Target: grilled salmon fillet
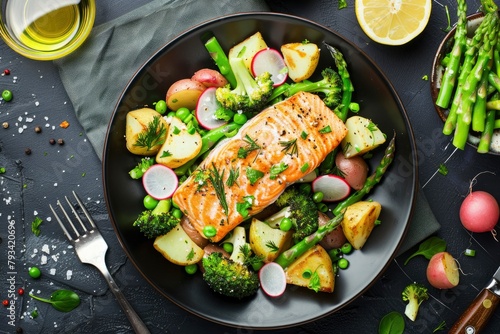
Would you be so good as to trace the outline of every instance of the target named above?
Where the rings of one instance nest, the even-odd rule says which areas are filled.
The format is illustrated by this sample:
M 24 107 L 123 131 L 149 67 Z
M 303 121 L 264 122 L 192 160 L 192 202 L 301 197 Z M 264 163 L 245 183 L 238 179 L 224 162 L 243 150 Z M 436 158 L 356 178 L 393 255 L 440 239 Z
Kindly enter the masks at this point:
M 279 103 L 267 108 L 247 122 L 240 130 L 237 135 L 220 143 L 211 152 L 202 162 L 199 167 L 175 192 L 173 200 L 188 217 L 195 228 L 202 235 L 205 227 L 210 226 L 215 235 L 209 239 L 214 242 L 220 241 L 229 232 L 247 218 L 259 212 L 274 202 L 287 186 L 297 181 L 316 168 L 332 150 L 338 146 L 347 133 L 344 123 L 324 103 L 319 96 L 310 93 L 300 92 Z

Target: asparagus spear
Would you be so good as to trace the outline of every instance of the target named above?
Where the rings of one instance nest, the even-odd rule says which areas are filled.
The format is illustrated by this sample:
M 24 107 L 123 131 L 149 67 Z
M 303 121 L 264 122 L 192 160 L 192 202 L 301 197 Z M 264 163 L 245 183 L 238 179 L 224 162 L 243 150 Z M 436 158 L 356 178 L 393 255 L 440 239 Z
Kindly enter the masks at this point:
M 350 78 L 350 75 L 347 68 L 347 64 L 345 60 L 343 55 L 340 50 L 324 42 L 325 47 L 330 51 L 330 53 L 334 59 L 337 69 L 337 71 L 340 76 L 342 80 L 342 100 L 340 106 L 334 110 L 336 114 L 344 123 L 346 121 L 349 108 L 352 98 L 352 94 L 354 90 L 354 87 Z M 331 152 L 330 152 L 320 166 L 320 172 L 323 174 L 327 174 L 331 172 L 333 168 L 337 149 L 335 149 Z
M 279 255 L 275 260 L 281 267 L 286 268 L 307 251 L 320 242 L 326 235 L 332 231 L 338 226 L 340 225 L 343 219 L 343 213 L 329 220 L 325 225 L 320 226 L 317 231 L 310 235 L 306 237 L 284 252 Z
M 441 86 L 437 97 L 436 104 L 442 108 L 447 108 L 451 99 L 457 78 L 457 74 L 461 63 L 462 56 L 466 46 L 467 22 L 467 5 L 465 0 L 457 0 L 457 12 L 458 20 L 454 37 L 454 44 L 450 55 L 448 64 L 443 75 Z
M 483 44 L 479 50 L 476 63 L 468 75 L 463 88 L 463 95 L 461 103 L 458 107 L 457 112 L 458 116 L 453 141 L 453 145 L 460 149 L 464 149 L 468 137 L 472 115 L 472 109 L 476 100 L 478 83 L 480 81 L 484 71 L 488 71 L 488 65 L 493 57 L 493 50 L 497 41 L 498 25 L 498 17 L 496 13 L 487 13 L 486 16 L 492 16 L 493 18 L 484 36 Z
M 228 81 L 232 87 L 236 87 L 236 79 L 234 74 L 229 63 L 229 61 L 224 51 L 215 36 L 209 38 L 205 43 L 205 47 L 209 53 L 211 57 L 215 62 L 219 69 L 221 73 Z
M 338 204 L 332 211 L 334 215 L 339 215 L 349 206 L 356 202 L 360 201 L 364 196 L 370 192 L 375 185 L 379 183 L 382 177 L 385 173 L 387 169 L 392 162 L 394 158 L 395 150 L 395 142 L 396 136 L 395 133 L 385 150 L 384 155 L 381 160 L 379 164 L 373 174 L 367 178 L 363 187 L 359 190 L 350 195 L 348 198 Z
M 491 110 L 487 112 L 484 130 L 481 135 L 477 150 L 478 153 L 488 153 L 489 151 L 490 146 L 493 133 L 495 125 L 496 112 L 495 110 Z

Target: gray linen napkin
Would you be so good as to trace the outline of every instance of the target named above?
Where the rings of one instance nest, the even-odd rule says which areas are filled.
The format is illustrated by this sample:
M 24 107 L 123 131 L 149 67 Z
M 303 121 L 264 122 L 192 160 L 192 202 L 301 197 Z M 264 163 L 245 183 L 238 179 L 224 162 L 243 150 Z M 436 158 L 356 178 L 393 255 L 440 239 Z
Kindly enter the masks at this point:
M 138 68 L 157 50 L 184 30 L 212 18 L 231 13 L 250 11 L 268 11 L 265 1 L 253 0 L 217 0 L 217 6 L 207 6 L 205 1 L 195 0 L 155 0 L 114 20 L 95 27 L 89 38 L 82 47 L 72 54 L 55 62 L 66 90 L 73 104 L 77 116 L 96 152 L 101 159 L 107 127 L 113 109 L 123 89 Z M 438 230 L 440 226 L 436 220 L 422 191 L 417 196 L 415 211 L 407 236 L 399 250 L 399 255 L 414 246 Z

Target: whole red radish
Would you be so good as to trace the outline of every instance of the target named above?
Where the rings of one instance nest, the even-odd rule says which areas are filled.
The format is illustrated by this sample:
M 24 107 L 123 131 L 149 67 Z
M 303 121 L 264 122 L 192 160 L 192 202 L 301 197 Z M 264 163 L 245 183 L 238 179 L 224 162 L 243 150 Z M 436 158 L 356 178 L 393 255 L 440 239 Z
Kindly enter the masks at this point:
M 500 211 L 498 203 L 492 195 L 484 191 L 471 191 L 464 200 L 461 205 L 459 214 L 461 222 L 466 229 L 472 232 L 485 232 L 492 231 L 500 218 Z

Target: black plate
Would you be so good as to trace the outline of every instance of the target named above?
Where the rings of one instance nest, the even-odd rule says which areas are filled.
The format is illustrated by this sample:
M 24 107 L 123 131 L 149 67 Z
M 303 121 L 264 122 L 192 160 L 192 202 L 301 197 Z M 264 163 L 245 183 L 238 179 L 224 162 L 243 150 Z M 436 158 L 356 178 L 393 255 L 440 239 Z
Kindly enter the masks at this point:
M 140 68 L 124 91 L 109 125 L 103 158 L 103 178 L 106 200 L 111 219 L 119 239 L 129 258 L 151 285 L 167 298 L 179 306 L 203 318 L 230 326 L 263 329 L 293 326 L 313 320 L 339 310 L 364 292 L 384 271 L 394 256 L 407 230 L 415 198 L 417 175 L 416 151 L 413 135 L 406 112 L 394 89 L 379 68 L 359 49 L 334 32 L 313 22 L 292 16 L 268 13 L 253 13 L 228 16 L 202 24 L 181 35 L 165 46 Z M 257 31 L 261 31 L 269 46 L 279 47 L 282 43 L 308 40 L 322 46 L 323 41 L 340 48 L 346 58 L 355 88 L 354 99 L 360 103 L 362 115 L 372 119 L 390 139 L 394 131 L 397 135 L 397 147 L 395 160 L 381 184 L 377 186 L 370 197 L 382 203 L 381 225 L 375 229 L 365 247 L 349 256 L 350 267 L 340 273 L 333 294 L 316 293 L 311 290 L 289 286 L 282 297 L 275 299 L 266 297 L 261 291 L 252 299 L 240 301 L 230 300 L 214 293 L 206 286 L 199 274 L 192 276 L 185 274 L 184 269 L 168 262 L 153 247 L 131 224 L 142 210 L 142 199 L 145 193 L 140 182 L 129 179 L 128 171 L 136 165 L 140 158 L 126 151 L 124 137 L 126 112 L 162 99 L 170 84 L 179 79 L 191 76 L 197 69 L 214 66 L 204 47 L 202 40 L 209 34 L 214 33 L 225 50 Z M 323 49 L 318 69 L 334 65 L 332 57 Z M 383 152 L 382 147 L 376 151 L 372 161 L 379 162 Z

